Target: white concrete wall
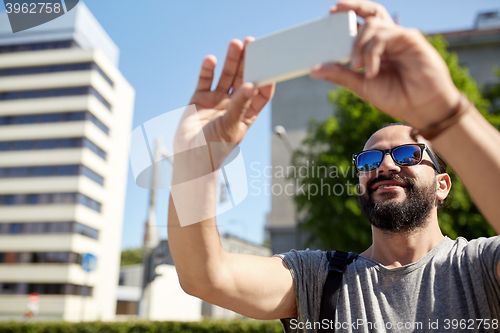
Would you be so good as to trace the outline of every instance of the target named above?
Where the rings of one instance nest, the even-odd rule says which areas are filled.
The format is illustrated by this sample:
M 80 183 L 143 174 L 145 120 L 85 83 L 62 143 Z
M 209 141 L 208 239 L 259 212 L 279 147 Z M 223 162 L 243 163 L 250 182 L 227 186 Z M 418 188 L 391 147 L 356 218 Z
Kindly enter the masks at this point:
M 163 321 L 171 320 L 180 321 L 197 321 L 202 319 L 201 311 L 202 301 L 198 298 L 186 294 L 182 289 L 179 283 L 175 267 L 171 265 L 161 265 L 156 268 L 156 273 L 163 275 L 156 278 L 151 284 L 151 295 L 149 307 L 149 319 Z

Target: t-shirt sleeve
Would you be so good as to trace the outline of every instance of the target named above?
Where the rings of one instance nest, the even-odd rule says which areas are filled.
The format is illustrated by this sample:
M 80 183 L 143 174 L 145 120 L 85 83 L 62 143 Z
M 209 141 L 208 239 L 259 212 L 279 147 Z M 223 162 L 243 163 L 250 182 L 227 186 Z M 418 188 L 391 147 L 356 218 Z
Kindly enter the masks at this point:
M 496 284 L 497 287 L 500 287 L 500 279 L 497 273 L 497 267 L 500 260 L 500 236 L 496 236 L 488 238 L 481 238 L 474 240 L 469 243 L 469 246 L 472 245 L 477 249 L 477 255 L 479 259 L 483 273 L 489 276 L 490 282 Z
M 470 265 L 480 270 L 480 274 L 476 275 L 477 281 L 472 281 L 474 287 L 478 286 L 477 280 L 481 280 L 486 295 L 488 295 L 487 302 L 491 311 L 496 312 L 500 303 L 500 279 L 497 273 L 497 267 L 500 260 L 500 235 L 488 238 L 481 238 L 470 241 L 468 250 Z M 491 315 L 495 317 L 500 314 L 500 313 L 492 313 Z M 474 265 L 473 261 L 478 263 Z
M 313 332 L 312 330 L 308 330 L 304 327 L 306 322 L 313 323 L 319 321 L 321 299 L 324 285 L 327 275 L 327 260 L 326 253 L 322 251 L 312 251 L 310 250 L 300 251 L 293 250 L 287 253 L 275 255 L 282 258 L 291 273 L 293 279 L 297 308 L 297 318 L 281 319 L 285 332 Z

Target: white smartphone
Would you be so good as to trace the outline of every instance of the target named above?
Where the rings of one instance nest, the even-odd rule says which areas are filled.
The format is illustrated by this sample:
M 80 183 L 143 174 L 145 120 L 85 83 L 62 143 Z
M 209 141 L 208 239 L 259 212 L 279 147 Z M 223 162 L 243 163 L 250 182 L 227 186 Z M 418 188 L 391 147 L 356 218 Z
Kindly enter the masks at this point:
M 283 81 L 309 74 L 313 66 L 320 63 L 335 62 L 344 64 L 349 62 L 353 44 L 357 34 L 357 25 L 356 14 L 352 11 L 333 14 L 325 18 L 319 19 L 262 37 L 250 43 L 246 47 L 244 71 L 244 82 L 252 82 L 259 86 L 263 86 L 275 82 Z

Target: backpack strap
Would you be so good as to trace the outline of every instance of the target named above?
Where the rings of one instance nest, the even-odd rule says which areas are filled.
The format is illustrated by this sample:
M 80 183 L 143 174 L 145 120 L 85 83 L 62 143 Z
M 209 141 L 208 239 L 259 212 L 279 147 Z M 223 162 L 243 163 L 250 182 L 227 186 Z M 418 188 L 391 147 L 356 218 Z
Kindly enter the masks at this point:
M 328 273 L 323 292 L 320 311 L 320 318 L 321 328 L 317 332 L 330 332 L 334 330 L 323 329 L 323 320 L 327 320 L 330 323 L 335 323 L 335 315 L 343 274 L 348 265 L 357 258 L 358 254 L 350 252 L 349 253 L 341 251 L 327 251 L 327 259 L 329 260 Z M 330 327 L 335 327 L 333 326 L 327 325 Z

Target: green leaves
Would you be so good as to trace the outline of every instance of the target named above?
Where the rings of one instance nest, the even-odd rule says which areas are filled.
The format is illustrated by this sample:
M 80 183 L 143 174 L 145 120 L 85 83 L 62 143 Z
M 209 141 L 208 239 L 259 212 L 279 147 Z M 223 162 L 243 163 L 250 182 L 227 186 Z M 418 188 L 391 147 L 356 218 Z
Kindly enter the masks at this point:
M 310 168 L 324 167 L 329 170 L 336 168 L 337 176 L 329 172 L 327 177 L 311 177 L 299 179 L 299 185 L 305 184 L 305 193 L 296 196 L 295 200 L 303 218 L 300 227 L 310 235 L 308 242 L 324 249 L 335 249 L 347 251 L 362 251 L 371 245 L 371 232 L 370 225 L 359 209 L 354 187 L 358 182 L 351 159 L 352 154 L 362 150 L 367 139 L 379 128 L 389 123 L 399 121 L 380 112 L 346 88 L 339 87 L 334 91 L 330 91 L 328 98 L 333 107 L 331 118 L 322 123 L 310 122 L 307 136 L 299 150 L 295 152 L 292 162 L 297 168 L 308 164 Z M 459 235 L 469 239 L 496 234 L 478 211 L 460 180 L 448 168 L 453 184 L 446 208 L 439 213 L 440 226 L 445 234 L 454 239 Z M 447 41 L 439 35 L 428 39 L 439 52 L 447 64 L 454 82 L 459 89 L 464 92 L 486 118 L 498 128 L 500 124 L 500 83 L 487 89 L 484 99 L 475 81 L 469 75 L 466 67 L 460 66 L 456 54 L 447 52 Z M 497 109 L 491 108 L 491 101 L 496 101 Z M 500 79 L 500 70 L 496 71 Z M 313 195 L 317 189 L 318 194 Z
M 143 249 L 141 248 L 130 248 L 132 249 L 128 249 L 121 252 L 121 259 L 120 266 L 124 266 L 136 264 L 141 264 L 143 259 Z
M 228 333 L 232 332 L 253 333 L 279 333 L 283 332 L 282 327 L 279 321 L 230 320 L 229 321 L 215 320 L 206 320 L 199 322 L 175 322 L 169 321 L 165 322 L 143 321 L 115 322 L 116 323 L 94 322 L 71 323 L 65 322 L 45 322 L 23 323 L 14 322 L 4 323 L 0 323 L 0 332 L 11 333 L 72 333 L 178 333 L 216 333 Z

